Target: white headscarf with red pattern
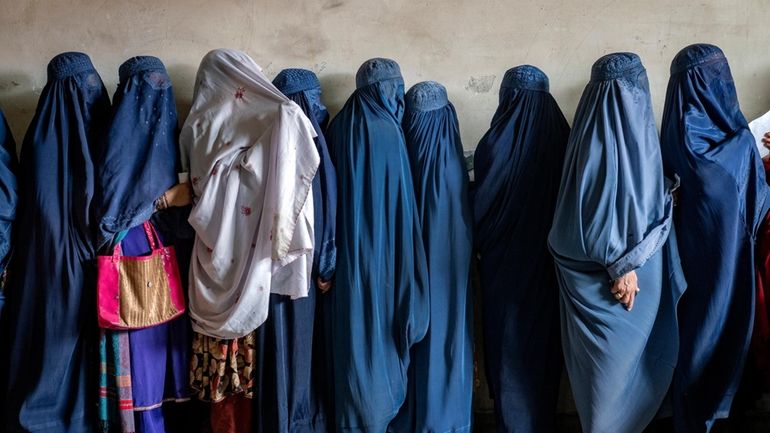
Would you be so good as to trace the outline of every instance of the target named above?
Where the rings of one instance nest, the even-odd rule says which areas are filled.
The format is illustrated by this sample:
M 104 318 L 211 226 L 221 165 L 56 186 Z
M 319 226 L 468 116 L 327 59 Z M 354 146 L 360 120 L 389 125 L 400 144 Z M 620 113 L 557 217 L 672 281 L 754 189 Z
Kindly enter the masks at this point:
M 319 158 L 313 139 L 316 135 L 310 122 L 299 107 L 280 93 L 263 74 L 260 67 L 246 54 L 237 50 L 220 49 L 209 52 L 203 59 L 198 71 L 192 108 L 181 132 L 183 164 L 188 166 L 196 199 L 189 221 L 197 232 L 190 271 L 189 308 L 195 332 L 219 338 L 238 338 L 250 333 L 267 319 L 270 293 L 298 298 L 307 296 L 313 256 L 313 210 L 311 184 L 319 163 Z

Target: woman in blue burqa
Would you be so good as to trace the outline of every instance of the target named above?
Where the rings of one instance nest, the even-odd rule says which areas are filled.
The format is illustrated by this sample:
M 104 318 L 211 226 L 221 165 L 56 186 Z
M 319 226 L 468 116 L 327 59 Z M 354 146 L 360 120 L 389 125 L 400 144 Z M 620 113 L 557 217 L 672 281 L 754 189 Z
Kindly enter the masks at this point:
M 403 125 L 411 166 L 429 274 L 430 302 L 430 325 L 426 337 L 411 350 L 413 358 L 409 370 L 407 400 L 390 429 L 395 432 L 411 433 L 446 432 L 458 433 L 470 431 L 473 375 L 472 306 L 469 276 L 472 250 L 472 217 L 468 197 L 468 179 L 457 117 L 453 104 L 448 99 L 446 89 L 440 83 L 429 81 L 416 84 L 406 93 L 406 109 Z
M 253 430 L 260 433 L 320 433 L 333 430 L 333 423 L 327 419 L 330 396 L 326 354 L 330 350 L 324 338 L 323 301 L 332 284 L 336 260 L 335 232 L 336 218 L 336 177 L 322 129 L 328 123 L 328 113 L 321 100 L 321 87 L 318 78 L 312 71 L 294 68 L 282 70 L 272 82 L 285 96 L 299 105 L 312 124 L 317 135 L 314 141 L 321 161 L 312 184 L 314 215 L 314 254 L 311 280 L 307 298 L 294 299 L 271 293 L 268 318 L 255 332 L 256 375 L 255 380 Z
M 97 246 L 101 255 L 111 255 L 118 244 L 124 256 L 139 256 L 151 254 L 151 248 L 142 223 L 152 218 L 164 245 L 174 245 L 182 263 L 181 276 L 186 281 L 190 249 L 182 247 L 185 230 L 188 239 L 192 239 L 192 230 L 185 220 L 190 211 L 180 207 L 190 204 L 191 189 L 188 183 L 176 185 L 179 168 L 179 151 L 177 114 L 171 81 L 161 60 L 150 56 L 139 56 L 127 60 L 119 67 L 119 84 L 114 96 L 109 124 L 99 157 L 95 161 L 96 184 L 92 206 L 97 235 Z M 149 328 L 127 331 L 101 330 L 99 352 L 100 364 L 99 415 L 101 431 L 107 433 L 164 433 L 185 422 L 164 417 L 163 402 L 179 402 L 189 399 L 188 381 L 191 343 L 188 315 L 183 315 L 175 319 Z
M 717 46 L 698 44 L 684 48 L 672 62 L 661 132 L 661 146 L 665 170 L 681 177 L 682 185 L 674 218 L 685 276 L 690 287 L 679 306 L 681 349 L 672 391 L 675 428 L 677 432 L 708 432 L 717 418 L 726 418 L 740 381 L 751 338 L 754 314 L 755 273 L 754 242 L 758 229 L 770 206 L 764 171 L 754 140 L 739 106 L 734 82 L 725 56 Z
M 336 167 L 339 204 L 337 216 L 337 267 L 334 287 L 329 293 L 335 404 L 335 419 L 338 431 L 383 433 L 405 400 L 410 348 L 424 337 L 429 321 L 428 273 L 412 179 L 401 123 L 404 107 L 404 84 L 398 65 L 390 59 L 375 58 L 363 63 L 356 76 L 356 89 L 329 127 L 327 137 Z
M 477 146 L 474 159 L 475 185 L 473 193 L 476 231 L 475 240 L 479 261 L 483 295 L 483 321 L 486 373 L 495 403 L 498 432 L 550 432 L 555 430 L 555 417 L 563 360 L 560 341 L 558 289 L 552 256 L 548 250 L 547 242 L 560 184 L 569 126 L 557 103 L 550 93 L 548 77 L 534 66 L 524 65 L 507 70 L 500 88 L 499 104 L 488 131 Z
M 96 431 L 97 351 L 98 331 L 95 311 L 95 246 L 90 208 L 94 192 L 94 158 L 98 154 L 101 135 L 109 114 L 109 97 L 87 54 L 70 52 L 55 56 L 48 65 L 48 81 L 41 94 L 35 115 L 27 132 L 20 156 L 20 198 L 16 242 L 6 294 L 7 299 L 2 328 L 4 349 L 0 351 L 2 378 L 2 420 L 0 430 L 7 433 L 33 432 L 38 433 L 88 433 Z
M 603 56 L 593 66 L 590 80 L 579 103 L 568 144 L 560 189 L 549 244 L 555 260 L 560 291 L 562 342 L 566 367 L 583 430 L 587 433 L 640 433 L 656 414 L 669 388 L 677 358 L 678 340 L 676 305 L 685 288 L 672 226 L 672 183 L 664 178 L 659 144 L 653 116 L 646 72 L 638 56 L 629 52 Z
M 16 152 L 16 144 L 4 115 L 0 110 L 0 273 L 2 277 L 0 283 L 0 319 L 2 315 L 2 311 L 4 303 L 3 285 L 5 284 L 6 269 L 12 251 L 12 226 L 15 220 L 18 197 L 16 175 L 18 171 L 18 160 Z

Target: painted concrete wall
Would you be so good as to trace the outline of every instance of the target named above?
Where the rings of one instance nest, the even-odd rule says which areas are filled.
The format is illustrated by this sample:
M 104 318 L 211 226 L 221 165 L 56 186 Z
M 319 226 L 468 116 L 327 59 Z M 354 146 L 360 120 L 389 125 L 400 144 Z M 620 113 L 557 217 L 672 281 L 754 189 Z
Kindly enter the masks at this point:
M 670 60 L 684 45 L 703 41 L 717 44 L 725 50 L 731 62 L 744 112 L 750 119 L 770 108 L 770 4 L 765 0 L 536 0 L 228 0 L 117 1 L 113 0 L 0 0 L 0 105 L 9 117 L 16 139 L 20 142 L 46 80 L 45 65 L 53 55 L 70 49 L 89 53 L 111 94 L 116 86 L 118 65 L 128 57 L 143 54 L 158 55 L 168 66 L 174 83 L 182 119 L 186 115 L 192 94 L 193 79 L 201 57 L 212 48 L 229 47 L 246 50 L 272 77 L 283 67 L 305 67 L 315 70 L 321 78 L 327 103 L 335 113 L 354 88 L 354 73 L 362 61 L 375 56 L 394 57 L 401 65 L 408 86 L 420 80 L 434 79 L 445 84 L 458 110 L 465 148 L 473 148 L 486 129 L 497 102 L 497 89 L 506 68 L 527 62 L 541 67 L 551 78 L 552 92 L 570 120 L 595 58 L 612 51 L 635 51 L 647 65 L 657 117 L 661 117 Z

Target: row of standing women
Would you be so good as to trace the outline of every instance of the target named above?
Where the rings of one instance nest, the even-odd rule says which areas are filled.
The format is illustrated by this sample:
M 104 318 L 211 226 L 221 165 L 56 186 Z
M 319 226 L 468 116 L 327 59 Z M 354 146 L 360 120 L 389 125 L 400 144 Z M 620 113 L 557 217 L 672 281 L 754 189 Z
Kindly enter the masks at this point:
M 179 134 L 171 84 L 162 62 L 152 56 L 129 59 L 120 69 L 120 83 L 111 103 L 87 55 L 67 52 L 51 60 L 48 79 L 16 166 L 15 147 L 5 127 L 0 152 L 0 252 L 6 265 L 13 241 L 0 333 L 5 350 L 0 357 L 2 428 L 9 432 L 161 432 L 200 429 L 189 398 L 208 402 L 208 431 L 305 432 L 459 432 L 471 430 L 473 356 L 469 270 L 475 248 L 481 278 L 486 369 L 500 431 L 552 432 L 560 375 L 565 366 L 585 432 L 640 432 L 656 417 L 672 416 L 677 432 L 708 432 L 716 419 L 727 416 L 747 359 L 756 307 L 765 330 L 767 315 L 755 300 L 754 240 L 770 205 L 763 168 L 739 106 L 727 61 L 718 47 L 702 44 L 685 48 L 673 61 L 660 141 L 655 127 L 645 69 L 637 55 L 618 52 L 595 62 L 571 129 L 548 89 L 548 78 L 534 66 L 509 69 L 501 85 L 499 106 L 475 154 L 475 184 L 469 189 L 455 111 L 440 83 L 420 82 L 406 93 L 398 64 L 388 59 L 370 59 L 357 71 L 356 90 L 328 126 L 317 77 L 309 70 L 285 69 L 271 82 L 244 52 L 214 49 L 200 63 L 191 111 Z M 128 331 L 97 329 L 95 318 L 93 258 L 119 245 L 125 255 L 142 255 L 152 249 L 142 225 L 148 219 L 176 250 L 188 289 L 188 314 L 151 328 Z M 168 199 L 180 171 L 189 171 L 194 205 Z M 762 352 L 768 332 L 753 342 Z

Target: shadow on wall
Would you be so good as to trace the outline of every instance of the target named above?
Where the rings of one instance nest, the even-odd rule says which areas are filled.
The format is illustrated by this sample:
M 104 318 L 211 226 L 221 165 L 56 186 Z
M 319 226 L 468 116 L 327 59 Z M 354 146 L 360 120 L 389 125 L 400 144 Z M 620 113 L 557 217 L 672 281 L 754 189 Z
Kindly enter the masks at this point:
M 319 75 L 319 79 L 322 89 L 322 99 L 330 114 L 332 119 L 342 107 L 352 92 L 355 88 L 355 74 L 332 73 Z
M 17 145 L 17 153 L 19 152 L 26 129 L 34 115 L 38 99 L 42 89 L 35 89 L 32 77 L 20 72 L 7 72 L 0 74 L 0 95 L 1 107 L 8 121 L 15 140 Z
M 752 82 L 757 84 L 749 88 L 737 89 L 740 101 L 742 96 L 744 100 L 754 100 L 753 106 L 763 107 L 759 113 L 755 113 L 747 114 L 744 110 L 744 115 L 746 115 L 749 122 L 762 115 L 770 109 L 770 69 L 759 69 L 752 76 Z M 745 104 L 741 103 L 742 107 Z
M 191 107 L 194 88 L 197 71 L 197 66 L 177 64 L 166 65 L 167 71 L 171 79 L 176 103 L 180 129 L 189 112 Z

